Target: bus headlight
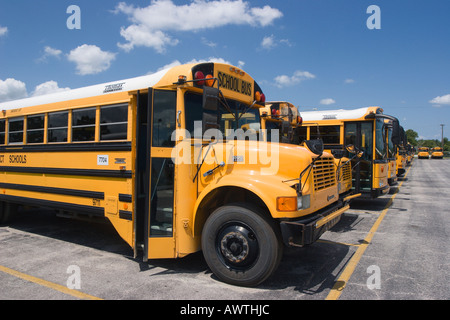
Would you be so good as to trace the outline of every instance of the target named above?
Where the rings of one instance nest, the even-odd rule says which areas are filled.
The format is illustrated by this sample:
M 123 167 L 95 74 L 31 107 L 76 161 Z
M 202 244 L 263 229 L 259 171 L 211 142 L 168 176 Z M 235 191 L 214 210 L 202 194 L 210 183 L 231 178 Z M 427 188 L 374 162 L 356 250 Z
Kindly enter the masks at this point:
M 307 195 L 299 195 L 297 198 L 297 210 L 306 209 L 310 207 L 310 196 L 309 194 Z

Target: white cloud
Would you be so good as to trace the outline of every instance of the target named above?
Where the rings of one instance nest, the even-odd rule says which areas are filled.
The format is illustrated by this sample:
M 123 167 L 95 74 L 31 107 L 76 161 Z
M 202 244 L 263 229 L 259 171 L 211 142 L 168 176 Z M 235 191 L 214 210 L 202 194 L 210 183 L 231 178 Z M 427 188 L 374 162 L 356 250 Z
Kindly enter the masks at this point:
M 61 50 L 52 48 L 48 46 L 47 45 L 44 49 L 44 56 L 48 57 L 50 56 L 54 57 L 59 58 L 62 53 L 62 51 Z
M 274 35 L 272 35 L 270 36 L 264 37 L 261 43 L 261 47 L 264 49 L 270 50 L 276 46 L 275 41 Z
M 137 46 L 150 47 L 160 53 L 164 53 L 168 46 L 173 46 L 178 44 L 179 40 L 173 38 L 167 33 L 173 31 L 196 31 L 216 28 L 228 25 L 243 25 L 258 26 L 262 27 L 270 25 L 274 20 L 279 18 L 283 15 L 279 10 L 266 5 L 263 8 L 251 7 L 249 3 L 242 0 L 218 0 L 212 1 L 200 0 L 196 0 L 184 5 L 175 5 L 172 0 L 153 0 L 149 6 L 141 8 L 121 2 L 115 8 L 115 13 L 123 13 L 127 15 L 132 24 L 130 26 L 121 28 L 120 34 L 127 41 L 124 43 L 118 43 L 118 46 L 128 52 Z
M 58 49 L 51 48 L 50 46 L 46 46 L 44 49 L 44 53 L 41 58 L 38 59 L 38 62 L 43 62 L 47 61 L 47 58 L 52 57 L 59 59 L 60 59 L 61 55 L 62 55 L 62 51 Z
M 351 78 L 347 79 L 344 81 L 346 84 L 350 84 L 355 82 L 355 80 L 353 79 L 349 79 Z
M 280 40 L 276 39 L 274 35 L 272 33 L 272 35 L 264 37 L 261 43 L 261 47 L 264 49 L 268 50 L 272 49 L 280 44 L 286 45 L 290 47 L 292 46 L 289 40 L 287 39 L 282 39 Z
M 0 37 L 6 35 L 8 31 L 8 29 L 9 28 L 5 27 L 0 26 Z
M 297 72 L 296 70 L 292 76 L 282 75 L 275 77 L 274 82 L 275 80 L 275 85 L 280 88 L 288 86 L 292 86 L 297 84 L 307 79 L 312 79 L 316 77 L 315 75 L 307 71 L 303 71 L 299 70 Z
M 448 95 L 438 96 L 431 100 L 429 102 L 433 104 L 437 104 L 442 105 L 440 104 L 446 105 L 450 105 L 450 94 L 446 94 Z
M 71 51 L 68 55 L 68 60 L 72 62 L 76 63 L 77 73 L 81 75 L 85 75 L 96 74 L 104 71 L 110 68 L 111 63 L 115 58 L 116 54 L 111 52 L 103 51 L 98 47 L 94 45 L 90 45 L 84 44 Z
M 37 86 L 36 87 L 32 94 L 32 96 L 38 96 L 47 94 L 60 92 L 70 90 L 70 88 L 59 88 L 58 84 L 57 82 L 52 80 L 53 81 L 48 81 Z
M 5 80 L 0 80 L 0 101 L 3 102 L 19 99 L 25 98 L 28 96 L 25 83 L 15 79 L 9 78 Z
M 203 59 L 197 60 L 199 59 L 193 59 L 189 61 L 185 62 L 180 62 L 179 60 L 175 60 L 170 63 L 158 68 L 156 72 L 173 67 L 184 64 L 195 64 L 209 62 L 221 63 L 226 64 L 233 64 L 228 61 L 227 61 L 222 58 L 211 57 L 207 59 Z M 242 65 L 246 63 L 243 63 L 245 62 L 239 61 L 238 66 L 240 67 L 241 62 L 243 64 Z M 146 74 L 151 74 L 155 73 L 155 71 L 151 71 Z
M 320 104 L 325 105 L 330 105 L 335 103 L 336 102 L 335 100 L 330 98 L 328 98 L 320 100 Z
M 201 40 L 203 44 L 212 48 L 215 48 L 217 45 L 217 43 L 207 40 L 205 37 L 202 37 Z

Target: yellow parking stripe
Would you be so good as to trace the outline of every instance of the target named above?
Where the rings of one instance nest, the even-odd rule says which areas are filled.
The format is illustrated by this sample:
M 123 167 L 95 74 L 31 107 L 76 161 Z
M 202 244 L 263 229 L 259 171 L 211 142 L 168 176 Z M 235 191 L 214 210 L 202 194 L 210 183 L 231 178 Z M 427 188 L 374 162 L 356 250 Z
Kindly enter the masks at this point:
M 333 287 L 330 292 L 326 298 L 326 300 L 337 300 L 340 296 L 345 287 L 354 271 L 362 256 L 368 246 L 392 203 L 398 193 L 398 192 L 392 196 L 380 215 L 379 216 L 361 245 L 358 248 L 339 277 L 336 281 Z M 403 181 L 398 185 L 399 190 L 405 180 L 404 178 Z M 404 176 L 405 179 L 409 172 L 411 168 L 411 166 Z
M 30 282 L 38 284 L 63 293 L 80 299 L 93 300 L 102 300 L 100 298 L 83 293 L 76 290 L 70 289 L 64 286 L 54 283 L 35 277 L 26 274 L 6 267 L 0 265 L 0 271 Z

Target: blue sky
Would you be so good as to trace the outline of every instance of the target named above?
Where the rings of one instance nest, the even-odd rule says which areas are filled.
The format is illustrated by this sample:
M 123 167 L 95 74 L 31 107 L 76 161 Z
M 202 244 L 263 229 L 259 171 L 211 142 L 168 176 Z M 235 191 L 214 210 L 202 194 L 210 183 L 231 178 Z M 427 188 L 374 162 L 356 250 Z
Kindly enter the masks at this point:
M 0 0 L 0 102 L 51 92 L 133 77 L 156 71 L 164 66 L 203 60 L 224 61 L 241 67 L 260 84 L 268 100 L 287 100 L 299 107 L 300 111 L 346 108 L 350 109 L 379 104 L 387 114 L 398 117 L 405 129 L 412 129 L 425 139 L 441 139 L 441 124 L 445 124 L 444 135 L 448 137 L 450 127 L 450 1 L 446 0 L 277 0 L 224 0 L 206 1 L 152 0 L 98 1 L 30 0 Z M 73 14 L 66 11 L 71 4 L 80 7 L 80 29 L 69 29 L 66 22 Z M 380 10 L 380 29 L 369 29 L 366 24 L 374 12 L 366 13 L 369 5 L 376 5 Z

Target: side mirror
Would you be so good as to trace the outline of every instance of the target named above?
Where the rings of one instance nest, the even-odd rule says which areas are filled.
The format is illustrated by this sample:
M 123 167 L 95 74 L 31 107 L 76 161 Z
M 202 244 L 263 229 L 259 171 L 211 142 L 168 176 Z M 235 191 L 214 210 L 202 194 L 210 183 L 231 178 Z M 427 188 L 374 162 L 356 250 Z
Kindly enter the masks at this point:
M 219 109 L 219 89 L 212 87 L 203 86 L 203 110 L 216 111 Z
M 334 157 L 334 158 L 339 159 L 343 158 L 344 154 L 344 150 L 340 149 L 332 149 L 331 152 Z
M 312 140 L 306 140 L 304 141 L 308 149 L 312 152 L 317 155 L 322 155 L 324 148 L 323 141 L 320 139 L 316 139 Z
M 216 129 L 220 129 L 220 120 L 218 111 L 219 109 L 219 89 L 211 87 L 203 86 L 203 102 L 202 106 L 203 110 L 202 123 L 202 133 L 204 133 L 209 129 L 213 128 Z
M 346 146 L 346 150 L 350 153 L 354 154 L 359 158 L 361 158 L 364 152 L 355 147 L 354 145 L 350 144 Z

